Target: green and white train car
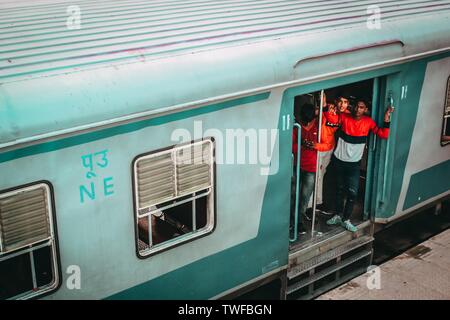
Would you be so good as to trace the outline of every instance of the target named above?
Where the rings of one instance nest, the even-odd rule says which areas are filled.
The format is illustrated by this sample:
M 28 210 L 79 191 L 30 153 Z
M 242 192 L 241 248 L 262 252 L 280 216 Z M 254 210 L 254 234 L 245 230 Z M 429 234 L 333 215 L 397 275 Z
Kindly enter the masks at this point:
M 347 279 L 338 273 L 358 262 L 365 262 L 351 272 L 361 272 L 369 264 L 374 223 L 388 224 L 425 206 L 441 201 L 450 194 L 450 148 L 442 137 L 449 131 L 450 99 L 450 4 L 449 0 L 315 1 L 264 0 L 260 1 L 138 1 L 1 1 L 0 8 L 0 298 L 91 299 L 200 299 L 231 298 L 272 281 L 278 281 L 281 299 L 307 287 L 305 297 L 319 294 L 318 280 L 335 275 L 334 285 Z M 325 240 L 297 246 L 290 245 L 289 228 L 291 190 L 293 109 L 295 96 L 372 79 L 374 84 L 372 117 L 380 124 L 388 93 L 392 93 L 395 107 L 388 141 L 370 139 L 364 212 L 371 219 L 360 225 L 356 237 L 345 230 Z M 183 163 L 184 154 L 204 161 Z

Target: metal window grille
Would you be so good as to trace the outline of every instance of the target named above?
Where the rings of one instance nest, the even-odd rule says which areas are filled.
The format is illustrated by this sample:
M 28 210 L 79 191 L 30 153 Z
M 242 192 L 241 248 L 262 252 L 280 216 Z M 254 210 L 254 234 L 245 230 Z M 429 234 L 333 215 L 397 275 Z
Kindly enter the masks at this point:
M 447 93 L 446 100 L 445 111 L 445 115 L 443 116 L 450 117 L 450 76 L 447 83 L 447 89 L 446 93 Z
M 444 114 L 443 127 L 442 136 L 444 136 L 448 135 L 448 131 L 450 130 L 448 127 L 450 126 L 450 76 L 447 82 L 447 86 L 445 103 Z M 441 144 L 446 145 L 450 143 L 449 141 L 443 141 Z
M 57 286 L 58 280 L 56 256 L 55 239 L 53 229 L 52 211 L 50 191 L 48 185 L 44 183 L 40 183 L 35 185 L 0 194 L 0 263 L 18 256 L 28 254 L 30 259 L 33 287 L 31 291 L 22 293 L 12 298 L 21 299 L 31 298 L 37 295 L 50 290 Z M 34 259 L 34 251 L 48 246 L 51 248 L 53 281 L 50 283 L 40 287 L 37 285 L 36 274 L 36 267 Z
M 137 222 L 143 218 L 147 218 L 149 244 L 147 248 L 138 240 L 140 251 L 145 251 L 149 253 L 166 248 L 211 230 L 214 222 L 212 214 L 212 191 L 214 183 L 213 166 L 213 141 L 207 139 L 186 145 L 174 147 L 170 149 L 153 153 L 137 159 L 134 164 L 135 186 L 135 195 Z M 186 203 L 192 202 L 192 230 L 184 237 L 173 239 L 157 245 L 152 244 L 152 216 L 161 217 L 163 211 Z M 196 211 L 196 200 L 205 196 L 208 200 L 208 224 L 201 230 L 197 230 Z

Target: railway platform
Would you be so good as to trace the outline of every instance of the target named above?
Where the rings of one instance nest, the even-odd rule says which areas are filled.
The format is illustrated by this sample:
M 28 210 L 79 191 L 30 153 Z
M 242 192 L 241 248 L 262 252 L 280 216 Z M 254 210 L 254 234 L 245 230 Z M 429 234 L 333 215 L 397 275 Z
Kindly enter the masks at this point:
M 450 300 L 450 229 L 447 230 L 433 237 L 390 260 L 377 267 L 380 269 L 375 269 L 356 278 L 337 288 L 318 297 L 317 300 Z

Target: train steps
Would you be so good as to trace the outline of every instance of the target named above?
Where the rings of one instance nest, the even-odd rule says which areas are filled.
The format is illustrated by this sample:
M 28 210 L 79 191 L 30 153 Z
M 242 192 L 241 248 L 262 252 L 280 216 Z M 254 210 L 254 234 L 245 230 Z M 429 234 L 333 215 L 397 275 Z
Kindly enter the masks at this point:
M 358 230 L 354 235 L 349 232 L 342 232 L 310 245 L 291 249 L 289 256 L 289 265 L 287 273 L 286 299 L 293 300 L 303 300 L 312 299 L 353 278 L 365 272 L 370 264 L 372 257 L 372 243 L 374 239 L 371 234 L 371 224 L 369 222 L 358 225 Z

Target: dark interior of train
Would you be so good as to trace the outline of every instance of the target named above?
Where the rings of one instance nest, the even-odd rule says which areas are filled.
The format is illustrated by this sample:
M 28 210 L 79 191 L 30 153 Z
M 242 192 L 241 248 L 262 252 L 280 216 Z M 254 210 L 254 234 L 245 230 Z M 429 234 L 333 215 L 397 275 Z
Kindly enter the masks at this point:
M 450 144 L 450 98 L 444 112 L 443 129 L 443 131 L 441 139 L 441 145 L 443 146 L 449 144 Z M 449 80 L 449 89 L 450 87 L 450 78 Z M 449 98 L 450 97 L 450 93 L 448 93 Z
M 305 215 L 298 214 L 298 235 L 296 243 L 302 243 L 317 239 L 317 238 L 324 239 L 345 230 L 341 225 L 327 225 L 327 221 L 336 214 L 336 189 L 337 185 L 336 176 L 336 168 L 332 160 L 326 167 L 326 172 L 323 177 L 322 190 L 323 194 L 322 201 L 317 202 L 314 220 L 313 217 L 313 201 L 315 190 L 321 187 L 318 182 L 318 188 L 314 188 L 313 194 L 309 202 Z M 368 115 L 371 115 L 372 108 L 371 104 L 373 95 L 373 79 L 360 82 L 324 90 L 327 105 L 332 105 L 337 106 L 337 101 L 341 95 L 346 96 L 349 101 L 349 108 L 353 109 L 358 100 L 362 99 L 368 103 Z M 364 221 L 364 206 L 367 166 L 368 148 L 366 143 L 363 156 L 360 165 L 359 190 L 350 219 L 351 223 L 356 226 Z M 301 108 L 306 104 L 312 104 L 319 109 L 321 92 L 320 91 L 302 95 L 296 97 L 295 105 Z M 290 235 L 292 240 L 294 231 L 294 217 L 295 204 L 291 208 L 291 220 Z M 292 194 L 292 202 L 294 203 L 296 187 L 293 183 Z M 333 150 L 333 154 L 338 140 L 339 128 L 335 135 L 336 143 Z M 297 173 L 293 168 L 293 178 Z M 312 220 L 316 221 L 312 227 Z M 299 182 L 299 190 L 302 186 Z
M 51 283 L 54 276 L 54 271 L 52 265 L 52 252 L 50 246 L 46 246 L 33 251 L 34 271 L 32 272 L 32 261 L 30 257 L 30 253 L 26 252 L 4 261 L 0 265 L 0 299 L 3 300 L 16 296 L 22 293 L 31 291 L 37 287 L 42 287 Z M 32 246 L 37 246 L 43 243 L 38 243 Z M 32 274 L 34 273 L 35 277 L 33 281 Z
M 195 200 L 195 229 L 197 230 L 206 226 L 207 210 L 207 198 L 203 197 L 183 203 L 177 204 L 190 197 L 190 195 L 188 196 L 179 198 L 176 200 L 157 205 L 156 208 L 159 209 L 172 205 L 172 207 L 151 215 L 152 239 L 152 246 L 160 244 L 188 233 L 192 232 L 194 228 L 193 215 L 193 205 Z M 138 224 L 139 246 L 140 250 L 149 248 L 149 221 L 148 217 L 138 219 Z

